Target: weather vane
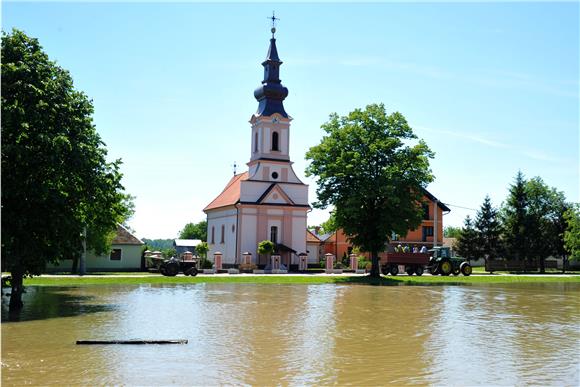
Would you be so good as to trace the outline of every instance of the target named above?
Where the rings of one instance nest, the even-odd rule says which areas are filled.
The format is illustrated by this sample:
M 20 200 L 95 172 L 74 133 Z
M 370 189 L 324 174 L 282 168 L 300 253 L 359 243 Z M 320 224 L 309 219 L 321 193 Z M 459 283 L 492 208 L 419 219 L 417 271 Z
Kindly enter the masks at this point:
M 270 16 L 267 18 L 272 20 L 272 27 L 271 29 L 272 35 L 273 38 L 276 31 L 275 24 L 277 20 L 281 20 L 280 19 L 275 17 L 275 13 L 273 10 L 271 18 Z

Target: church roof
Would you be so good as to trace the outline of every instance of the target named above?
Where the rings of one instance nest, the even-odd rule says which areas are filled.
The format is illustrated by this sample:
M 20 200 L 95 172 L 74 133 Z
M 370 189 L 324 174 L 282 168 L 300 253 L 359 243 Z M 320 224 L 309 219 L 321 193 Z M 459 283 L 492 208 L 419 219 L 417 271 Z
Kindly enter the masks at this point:
M 203 211 L 205 211 L 231 205 L 235 205 L 240 199 L 240 191 L 241 181 L 247 180 L 249 175 L 247 171 L 246 172 L 239 174 L 233 176 L 224 189 L 212 202 L 205 207 Z
M 254 91 L 254 95 L 259 103 L 258 109 L 255 116 L 270 116 L 277 113 L 288 119 L 288 115 L 284 109 L 283 102 L 288 94 L 288 89 L 282 85 L 279 76 L 279 70 L 280 66 L 283 62 L 279 58 L 276 45 L 276 39 L 272 36 L 266 60 L 261 64 L 264 68 L 264 78 L 261 85 Z

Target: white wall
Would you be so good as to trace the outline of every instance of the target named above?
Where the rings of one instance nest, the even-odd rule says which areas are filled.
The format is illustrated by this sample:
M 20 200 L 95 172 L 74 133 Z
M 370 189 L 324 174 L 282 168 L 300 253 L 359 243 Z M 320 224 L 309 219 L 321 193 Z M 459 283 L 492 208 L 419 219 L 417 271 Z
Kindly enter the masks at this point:
M 213 261 L 213 255 L 216 251 L 220 251 L 222 254 L 222 263 L 232 264 L 235 263 L 236 237 L 237 227 L 236 223 L 237 219 L 237 212 L 236 208 L 227 208 L 223 210 L 213 211 L 208 212 L 208 258 Z M 224 227 L 224 243 L 221 243 L 221 236 L 222 224 Z M 214 227 L 215 231 L 214 243 L 212 245 L 212 227 Z
M 96 255 L 92 252 L 88 250 L 85 263 L 87 271 L 121 271 L 132 270 L 139 271 L 141 268 L 141 245 L 118 245 L 114 244 L 111 249 L 121 249 L 121 260 L 110 260 L 110 255 Z M 58 265 L 47 264 L 47 270 L 52 271 L 70 271 L 72 267 L 72 260 L 64 260 Z

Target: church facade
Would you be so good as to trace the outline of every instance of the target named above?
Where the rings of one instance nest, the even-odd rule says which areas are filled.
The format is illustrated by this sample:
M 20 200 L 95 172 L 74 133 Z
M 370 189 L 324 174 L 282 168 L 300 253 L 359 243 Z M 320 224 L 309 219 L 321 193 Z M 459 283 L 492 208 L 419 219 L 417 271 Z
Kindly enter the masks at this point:
M 258 110 L 250 119 L 250 160 L 247 164 L 249 170 L 233 176 L 222 191 L 203 211 L 207 214 L 208 230 L 208 257 L 213 257 L 216 252 L 222 252 L 222 262 L 224 267 L 234 267 L 241 263 L 242 255 L 247 252 L 252 253 L 252 262 L 259 267 L 268 266 L 267 257 L 260 257 L 257 253 L 257 246 L 260 241 L 271 240 L 286 267 L 298 263 L 298 254 L 306 253 L 307 212 L 311 209 L 308 203 L 308 186 L 301 181 L 293 170 L 289 155 L 290 141 L 290 124 L 292 119 L 285 111 L 283 103 L 288 94 L 288 89 L 282 85 L 279 75 L 281 61 L 278 56 L 274 28 L 266 59 L 262 64 L 265 73 L 262 85 L 255 90 L 254 95 L 258 103 Z

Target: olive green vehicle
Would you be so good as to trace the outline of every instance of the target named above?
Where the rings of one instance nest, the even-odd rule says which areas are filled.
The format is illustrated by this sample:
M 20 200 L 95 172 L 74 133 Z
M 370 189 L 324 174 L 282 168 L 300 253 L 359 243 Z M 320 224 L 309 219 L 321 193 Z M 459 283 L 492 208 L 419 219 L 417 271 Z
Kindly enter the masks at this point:
M 439 275 L 447 276 L 451 274 L 456 275 L 462 274 L 465 276 L 469 276 L 472 272 L 472 267 L 464 258 L 451 256 L 451 252 L 449 247 L 435 247 L 429 251 L 431 255 L 427 268 L 432 275 Z

